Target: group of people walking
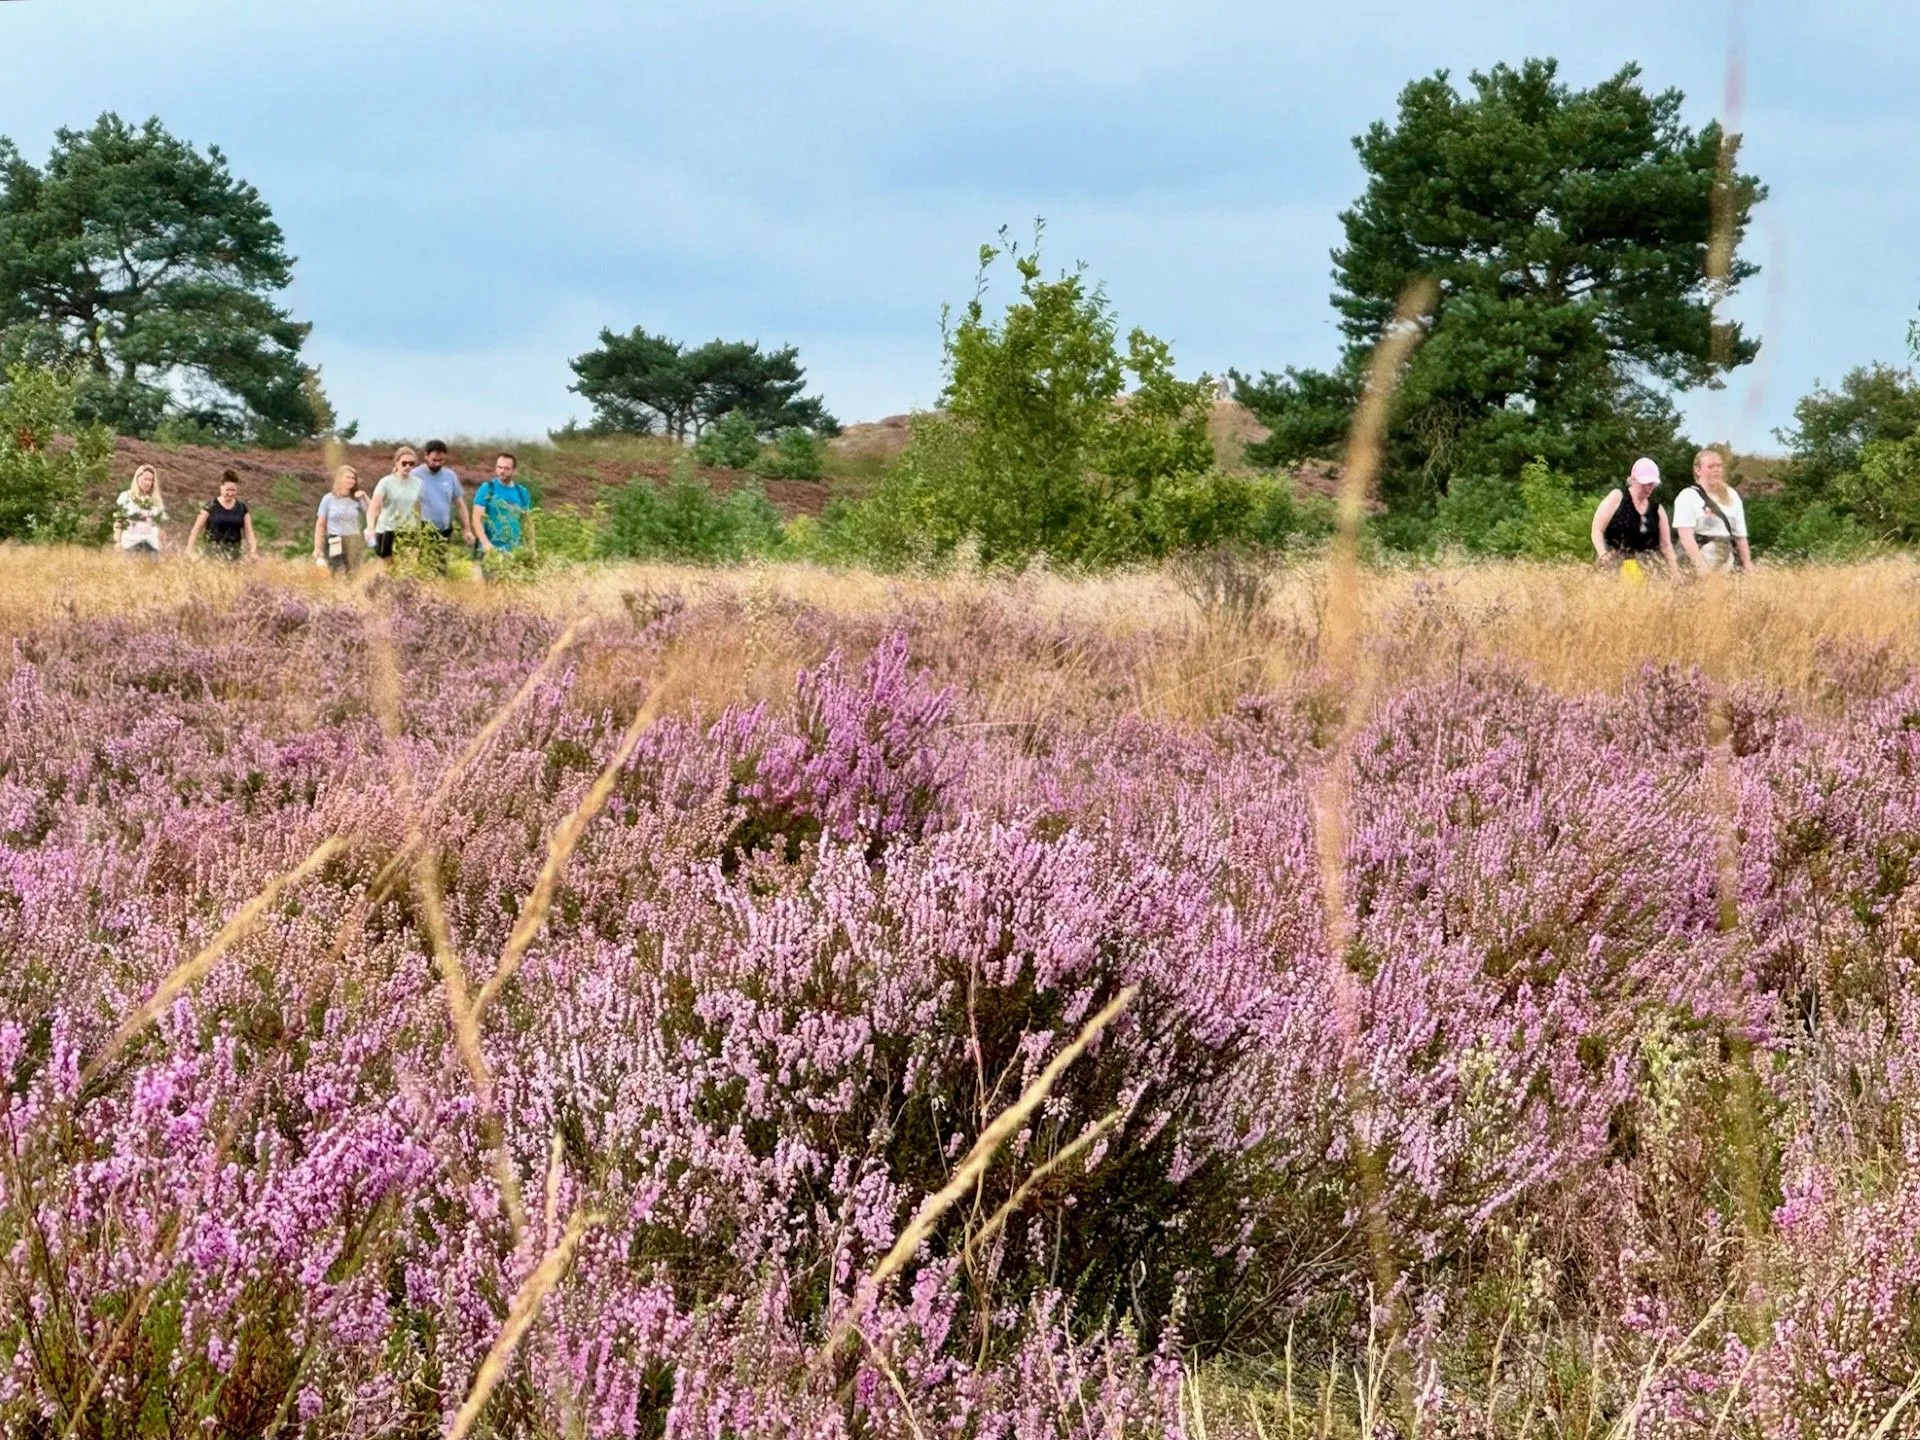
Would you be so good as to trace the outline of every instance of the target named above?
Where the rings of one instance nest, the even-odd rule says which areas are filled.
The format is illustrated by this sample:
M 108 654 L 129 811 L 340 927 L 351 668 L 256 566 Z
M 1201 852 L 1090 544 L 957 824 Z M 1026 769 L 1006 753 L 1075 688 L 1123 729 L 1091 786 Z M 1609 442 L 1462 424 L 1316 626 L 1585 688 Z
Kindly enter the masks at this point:
M 492 476 L 479 486 L 470 505 L 460 478 L 447 461 L 447 446 L 436 439 L 419 452 L 404 444 L 395 451 L 392 469 L 367 494 L 353 465 L 338 466 L 316 512 L 312 540 L 313 561 L 337 573 L 354 574 L 370 552 L 383 560 L 392 558 L 399 535 L 409 532 L 420 534 L 429 554 L 442 564 L 456 541 L 476 558 L 515 551 L 522 543 L 524 518 L 533 505 L 529 489 L 517 479 L 517 457 L 511 452 L 498 452 Z M 258 548 L 248 504 L 239 497 L 239 476 L 227 470 L 215 498 L 202 503 L 185 542 L 186 551 L 234 561 L 257 556 Z M 114 539 L 123 553 L 157 555 L 163 550 L 162 526 L 169 518 L 154 465 L 142 464 L 116 502 Z
M 1627 483 L 1604 496 L 1593 515 L 1590 536 L 1597 562 L 1638 576 L 1657 554 L 1671 576 L 1678 578 L 1682 571 L 1675 548 L 1675 535 L 1690 564 L 1701 574 L 1753 569 L 1743 502 L 1726 478 L 1724 457 L 1716 450 L 1701 450 L 1693 460 L 1693 481 L 1676 499 L 1670 519 L 1666 506 L 1654 502 L 1653 493 L 1661 483 L 1660 469 L 1651 458 L 1641 457 L 1632 466 Z

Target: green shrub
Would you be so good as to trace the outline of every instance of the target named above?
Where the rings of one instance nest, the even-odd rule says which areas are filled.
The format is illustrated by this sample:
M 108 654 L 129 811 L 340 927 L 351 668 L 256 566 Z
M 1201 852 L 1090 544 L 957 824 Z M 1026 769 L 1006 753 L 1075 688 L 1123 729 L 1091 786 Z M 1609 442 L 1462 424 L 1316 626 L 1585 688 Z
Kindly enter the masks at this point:
M 1823 500 L 1800 503 L 1790 495 L 1743 497 L 1752 548 L 1772 558 L 1836 563 L 1866 558 L 1883 547 L 1855 518 Z
M 1323 536 L 1331 526 L 1327 507 L 1301 504 L 1286 477 L 1212 471 L 1181 475 L 1159 481 L 1141 504 L 1141 552 L 1157 558 L 1189 551 L 1210 551 L 1221 546 L 1273 552 L 1297 541 Z
M 766 478 L 792 480 L 818 480 L 823 473 L 826 449 L 824 440 L 812 430 L 799 427 L 790 427 L 779 432 L 770 448 L 763 453 L 754 468 Z
M 0 397 L 0 539 L 69 540 L 79 538 L 85 524 L 81 500 L 87 486 L 107 482 L 114 440 L 105 427 L 75 423 L 77 384 L 67 372 L 21 364 L 9 367 Z M 70 447 L 55 448 L 54 439 L 65 434 L 73 439 Z
M 701 564 L 726 563 L 778 552 L 783 537 L 779 518 L 759 485 L 746 485 L 721 498 L 682 466 L 663 487 L 637 479 L 614 494 L 601 535 L 601 553 L 614 558 L 669 560 Z
M 1554 471 L 1538 457 L 1523 468 L 1517 488 L 1508 481 L 1485 477 L 1457 477 L 1437 504 L 1430 532 L 1432 543 L 1455 546 L 1471 555 L 1548 560 L 1580 559 L 1590 553 L 1591 503 L 1575 494 L 1569 478 Z
M 760 454 L 761 443 L 758 427 L 753 418 L 740 409 L 727 413 L 704 431 L 694 446 L 694 457 L 700 464 L 736 470 L 746 470 L 753 467 Z

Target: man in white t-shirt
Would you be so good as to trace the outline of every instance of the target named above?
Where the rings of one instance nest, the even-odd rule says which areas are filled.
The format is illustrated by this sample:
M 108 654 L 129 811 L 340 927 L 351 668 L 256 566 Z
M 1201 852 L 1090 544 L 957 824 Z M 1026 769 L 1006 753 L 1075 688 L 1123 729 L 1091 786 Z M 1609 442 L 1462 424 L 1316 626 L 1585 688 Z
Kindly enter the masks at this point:
M 1725 480 L 1725 462 L 1719 451 L 1702 450 L 1696 455 L 1693 466 L 1694 484 L 1684 489 L 1675 500 L 1672 518 L 1673 530 L 1683 550 L 1700 573 L 1724 573 L 1734 569 L 1737 557 L 1738 568 L 1750 572 L 1753 567 L 1742 500 Z

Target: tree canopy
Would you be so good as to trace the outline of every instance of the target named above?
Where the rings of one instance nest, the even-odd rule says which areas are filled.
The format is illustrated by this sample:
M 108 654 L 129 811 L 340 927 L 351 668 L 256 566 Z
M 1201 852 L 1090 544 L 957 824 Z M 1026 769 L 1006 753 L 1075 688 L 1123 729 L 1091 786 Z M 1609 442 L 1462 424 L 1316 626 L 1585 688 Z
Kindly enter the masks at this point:
M 910 443 L 877 491 L 844 517 L 846 529 L 868 556 L 944 555 L 969 542 L 984 562 L 1020 566 L 1040 555 L 1071 564 L 1107 564 L 1217 546 L 1272 547 L 1304 526 L 1285 481 L 1217 471 L 1208 426 L 1214 389 L 1208 377 L 1178 379 L 1169 345 L 1141 329 L 1122 335 L 1106 293 L 1079 269 L 1046 275 L 1037 240 L 1027 251 L 1004 242 L 981 247 L 975 295 L 945 327 L 946 382 L 940 410 L 914 417 Z M 1011 260 L 1018 288 L 1003 310 L 990 315 L 986 299 L 989 277 L 1003 257 Z
M 1458 93 L 1444 70 L 1404 88 L 1394 123 L 1378 122 L 1354 141 L 1368 183 L 1357 203 L 1341 215 L 1346 242 L 1334 252 L 1335 306 L 1346 345 L 1333 371 L 1292 368 L 1254 380 L 1235 372 L 1238 394 L 1273 432 L 1251 457 L 1268 464 L 1339 454 L 1371 353 L 1412 280 L 1426 274 L 1438 283 L 1439 300 L 1396 399 L 1382 486 L 1390 506 L 1426 511 L 1456 476 L 1516 481 L 1536 456 L 1586 488 L 1617 481 L 1638 453 L 1679 465 L 1685 456 L 1673 394 L 1714 383 L 1757 353 L 1758 345 L 1738 324 L 1716 320 L 1715 305 L 1757 270 L 1738 253 L 1752 207 L 1766 191 L 1734 165 L 1739 141 L 1711 122 L 1696 132 L 1682 123 L 1680 91 L 1647 92 L 1632 64 L 1586 91 L 1562 84 L 1552 59 L 1472 74 L 1472 95 Z
M 677 439 L 696 438 L 722 417 L 736 412 L 750 418 L 760 439 L 796 427 L 833 435 L 840 429 L 820 398 L 805 396 L 805 376 L 794 346 L 763 352 L 757 342 L 713 340 L 693 349 L 637 326 L 625 336 L 603 328 L 599 347 L 570 361 L 578 380 L 570 387 L 594 406 L 593 429 L 616 433 L 662 433 Z
M 278 298 L 291 282 L 294 262 L 267 205 L 255 188 L 235 178 L 217 146 L 202 152 L 169 134 L 155 118 L 136 128 L 109 112 L 86 131 L 61 129 L 44 168 L 27 161 L 11 141 L 0 136 L 0 359 L 82 365 L 77 412 L 126 433 L 151 434 L 165 422 L 208 438 L 289 441 L 315 434 L 333 421 L 313 371 L 300 358 L 311 326 L 293 320 Z

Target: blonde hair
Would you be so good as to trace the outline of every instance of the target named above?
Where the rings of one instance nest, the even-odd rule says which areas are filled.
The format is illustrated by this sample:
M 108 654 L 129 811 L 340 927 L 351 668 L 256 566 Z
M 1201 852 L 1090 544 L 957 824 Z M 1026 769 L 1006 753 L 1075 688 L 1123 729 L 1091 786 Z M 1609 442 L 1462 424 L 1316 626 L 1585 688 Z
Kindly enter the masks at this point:
M 401 445 L 395 449 L 393 459 L 396 467 L 404 457 L 418 460 L 418 453 L 411 445 Z
M 356 469 L 351 465 L 343 464 L 336 468 L 331 483 L 331 489 L 337 493 L 339 484 L 343 478 L 351 477 L 357 486 L 358 478 Z
M 138 482 L 143 474 L 150 476 L 152 480 L 151 498 L 159 508 L 164 509 L 165 505 L 159 484 L 157 468 L 151 464 L 142 464 L 136 467 L 129 485 L 129 493 L 137 498 L 140 494 Z

